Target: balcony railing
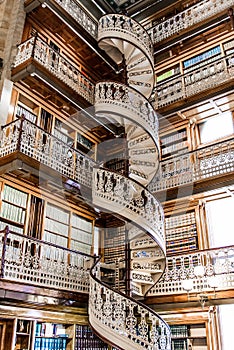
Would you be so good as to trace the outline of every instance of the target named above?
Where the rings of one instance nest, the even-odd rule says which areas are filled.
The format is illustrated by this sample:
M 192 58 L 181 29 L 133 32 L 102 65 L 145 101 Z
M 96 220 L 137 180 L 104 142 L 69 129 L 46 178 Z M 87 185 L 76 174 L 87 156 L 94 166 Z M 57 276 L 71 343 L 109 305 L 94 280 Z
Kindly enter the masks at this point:
M 168 160 L 162 161 L 158 172 L 152 183 L 148 186 L 151 192 L 156 192 L 188 184 L 192 184 L 198 181 L 209 179 L 213 177 L 219 177 L 234 171 L 234 138 L 224 141 L 198 149 L 198 150 L 179 155 Z
M 28 283 L 32 285 L 54 288 L 64 290 L 87 293 L 89 292 L 89 272 L 94 260 L 92 256 L 76 251 L 68 249 L 27 236 L 9 231 L 8 226 L 6 229 L 0 232 L 1 278 L 15 282 Z
M 52 74 L 62 81 L 74 91 L 85 99 L 92 104 L 94 103 L 94 84 L 80 72 L 77 66 L 69 61 L 68 59 L 56 51 L 47 43 L 37 36 L 35 36 L 22 43 L 18 47 L 18 49 L 15 61 L 14 66 L 17 67 L 23 63 L 30 60 L 32 58 Z
M 185 73 L 157 84 L 155 88 L 155 107 L 156 109 L 164 107 L 173 103 L 200 93 L 202 91 L 208 90 L 220 85 L 233 79 L 234 73 L 234 62 L 233 53 L 220 58 L 212 62 L 193 69 Z
M 198 293 L 202 291 L 208 292 L 214 289 L 221 290 L 234 288 L 234 246 L 230 246 L 228 247 L 211 249 L 179 255 L 167 258 L 166 267 L 165 271 L 158 283 L 150 290 L 149 295 L 164 295 L 185 293 L 185 289 L 183 287 L 183 281 L 192 280 L 192 288 L 191 293 Z M 196 271 L 197 266 L 201 267 L 203 273 L 201 277 L 197 276 Z
M 181 32 L 181 31 L 186 30 L 194 25 L 217 15 L 226 10 L 234 5 L 234 0 L 203 0 L 179 13 L 174 16 L 163 21 L 148 30 L 148 32 L 154 44 L 156 44 L 161 41 Z
M 96 39 L 97 37 L 97 30 L 98 26 L 97 21 L 94 20 L 84 9 L 77 1 L 73 0 L 55 0 L 70 16 L 90 34 Z
M 55 170 L 62 175 L 74 180 L 75 181 L 91 188 L 92 184 L 92 170 L 95 163 L 93 160 L 77 150 L 71 147 L 59 139 L 36 125 L 25 119 L 18 119 L 13 122 L 5 126 L 1 129 L 0 146 L 0 157 L 6 156 L 18 151 L 37 161 L 41 164 L 43 164 Z

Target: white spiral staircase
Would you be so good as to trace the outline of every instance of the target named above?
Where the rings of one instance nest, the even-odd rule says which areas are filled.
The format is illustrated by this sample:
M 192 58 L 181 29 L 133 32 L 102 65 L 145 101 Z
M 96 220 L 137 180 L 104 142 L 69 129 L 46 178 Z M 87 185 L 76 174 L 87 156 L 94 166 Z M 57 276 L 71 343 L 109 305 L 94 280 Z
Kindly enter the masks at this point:
M 139 349 L 158 350 L 171 350 L 170 331 L 168 325 L 152 310 L 136 300 L 143 296 L 156 282 L 163 272 L 165 265 L 165 252 L 164 219 L 162 207 L 156 198 L 147 190 L 147 186 L 155 175 L 158 165 L 158 123 L 157 114 L 147 99 L 151 95 L 154 85 L 154 77 L 152 44 L 148 35 L 144 28 L 128 16 L 114 14 L 102 17 L 99 22 L 98 40 L 101 48 L 106 51 L 117 64 L 122 64 L 124 59 L 126 70 L 126 85 L 112 81 L 101 82 L 96 85 L 95 102 L 95 112 L 97 117 L 103 117 L 124 128 L 127 142 L 128 154 L 128 173 L 124 175 L 110 169 L 98 168 L 94 169 L 92 196 L 94 205 L 123 218 L 127 222 L 128 232 L 128 241 L 131 253 L 131 297 L 111 288 L 100 280 L 100 262 L 96 263 L 91 273 L 91 280 L 89 310 L 89 320 L 92 327 L 101 337 L 116 348 L 127 350 Z

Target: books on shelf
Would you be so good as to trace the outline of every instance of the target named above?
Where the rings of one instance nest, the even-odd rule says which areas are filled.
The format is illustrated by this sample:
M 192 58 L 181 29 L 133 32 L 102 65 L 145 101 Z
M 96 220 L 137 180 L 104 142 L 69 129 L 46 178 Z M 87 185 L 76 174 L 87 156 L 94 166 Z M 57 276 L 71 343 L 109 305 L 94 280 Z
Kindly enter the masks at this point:
M 197 227 L 196 225 L 195 210 L 187 213 L 169 217 L 165 218 L 166 238 L 166 243 L 167 253 L 171 254 L 179 252 L 184 251 L 194 250 L 198 248 Z

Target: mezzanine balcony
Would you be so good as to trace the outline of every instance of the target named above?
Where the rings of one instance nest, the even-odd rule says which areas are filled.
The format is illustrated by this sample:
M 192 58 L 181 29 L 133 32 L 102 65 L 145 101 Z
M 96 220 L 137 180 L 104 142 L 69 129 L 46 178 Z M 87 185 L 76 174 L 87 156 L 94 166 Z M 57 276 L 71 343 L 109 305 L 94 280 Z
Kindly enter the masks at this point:
M 1 128 L 0 148 L 1 168 L 1 173 L 16 172 L 20 177 L 20 172 L 23 177 L 32 174 L 40 179 L 58 181 L 70 179 L 81 185 L 91 188 L 92 182 L 92 170 L 95 163 L 93 160 L 81 152 L 65 143 L 55 136 L 45 131 L 41 128 L 26 119 L 20 118 Z
M 214 24 L 212 25 L 217 25 L 217 15 L 219 15 L 219 20 L 222 14 L 224 16 L 221 18 L 227 18 L 227 10 L 234 5 L 234 0 L 201 0 L 203 1 L 198 1 L 195 5 L 191 6 L 171 17 L 158 23 L 148 30 L 149 36 L 150 34 L 153 44 L 157 45 L 161 42 L 166 39 L 171 39 L 176 36 L 181 35 L 186 33 L 194 28 L 198 25 L 200 25 L 205 21 L 209 21 L 213 20 Z
M 39 36 L 37 35 L 30 38 L 18 46 L 18 50 L 12 72 L 12 80 L 15 82 L 22 79 L 33 78 L 38 78 L 42 83 L 42 81 L 70 100 L 75 102 L 77 99 L 85 106 L 92 105 L 94 102 L 94 84 L 86 77 L 81 72 L 78 66 L 66 57 L 55 50 Z
M 233 54 L 229 54 L 212 61 L 213 62 L 201 64 L 198 68 L 191 69 L 183 74 L 180 74 L 170 78 L 157 84 L 155 88 L 155 92 L 154 101 L 156 109 L 162 109 L 168 106 L 172 107 L 180 105 L 189 99 L 192 101 L 202 92 L 203 96 L 208 95 L 211 93 L 214 94 L 216 90 L 224 89 L 232 83 L 234 75 L 234 61 Z
M 208 186 L 212 184 L 212 180 L 218 179 L 219 184 L 233 182 L 234 162 L 234 140 L 233 136 L 226 140 L 210 145 L 202 147 L 194 151 L 184 153 L 167 160 L 161 162 L 159 170 L 155 178 L 149 186 L 150 192 L 158 192 L 172 189 L 177 187 L 188 186 L 193 186 L 193 191 L 197 192 L 200 184 L 204 185 L 206 181 Z
M 92 256 L 76 251 L 59 246 L 55 244 L 43 241 L 11 231 L 10 232 L 7 226 L 4 230 L 0 231 L 0 250 L 1 258 L 0 263 L 1 279 L 30 285 L 40 287 L 47 287 L 72 292 L 89 293 L 89 277 L 90 269 L 94 262 L 94 258 Z
M 234 246 L 230 246 L 226 247 L 216 248 L 197 251 L 184 254 L 183 255 L 179 254 L 166 258 L 166 268 L 159 282 L 149 291 L 148 296 L 166 296 L 179 294 L 183 294 L 187 291 L 191 293 L 191 302 L 193 298 L 193 294 L 208 293 L 217 292 L 234 288 Z
M 228 9 L 234 5 L 234 0 L 203 0 L 188 8 L 165 20 L 161 21 L 147 30 L 151 38 L 153 43 L 157 45 L 165 39 L 169 39 L 176 35 L 184 33 L 206 20 L 213 19 L 220 13 L 226 13 Z M 25 0 L 25 8 L 26 12 L 30 12 L 36 7 L 40 5 L 47 6 L 61 17 L 65 18 L 69 24 L 69 17 L 80 26 L 95 39 L 97 39 L 98 20 L 89 13 L 88 9 L 86 9 L 79 3 L 74 0 Z
M 98 20 L 95 19 L 81 4 L 74 0 L 25 0 L 25 9 L 27 13 L 31 11 L 40 5 L 47 7 L 50 9 L 69 24 L 74 26 L 75 23 L 88 33 L 94 38 L 97 39 L 98 24 Z

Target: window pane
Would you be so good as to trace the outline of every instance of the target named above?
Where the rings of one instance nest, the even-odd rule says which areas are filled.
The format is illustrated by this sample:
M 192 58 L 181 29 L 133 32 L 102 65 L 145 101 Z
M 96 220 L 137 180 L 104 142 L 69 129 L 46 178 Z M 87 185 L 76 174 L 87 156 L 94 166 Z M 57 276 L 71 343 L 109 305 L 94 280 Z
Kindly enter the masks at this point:
M 232 115 L 231 113 L 226 113 L 213 118 L 211 118 L 204 122 L 199 125 L 200 139 L 202 144 L 203 143 L 213 141 L 231 134 L 234 132 L 233 122 Z
M 234 198 L 232 197 L 216 200 L 206 203 L 206 211 L 208 227 L 208 231 L 210 243 L 210 247 L 214 248 L 215 247 L 220 247 L 224 246 L 233 245 L 234 242 L 233 237 L 233 232 L 234 222 L 233 218 Z

